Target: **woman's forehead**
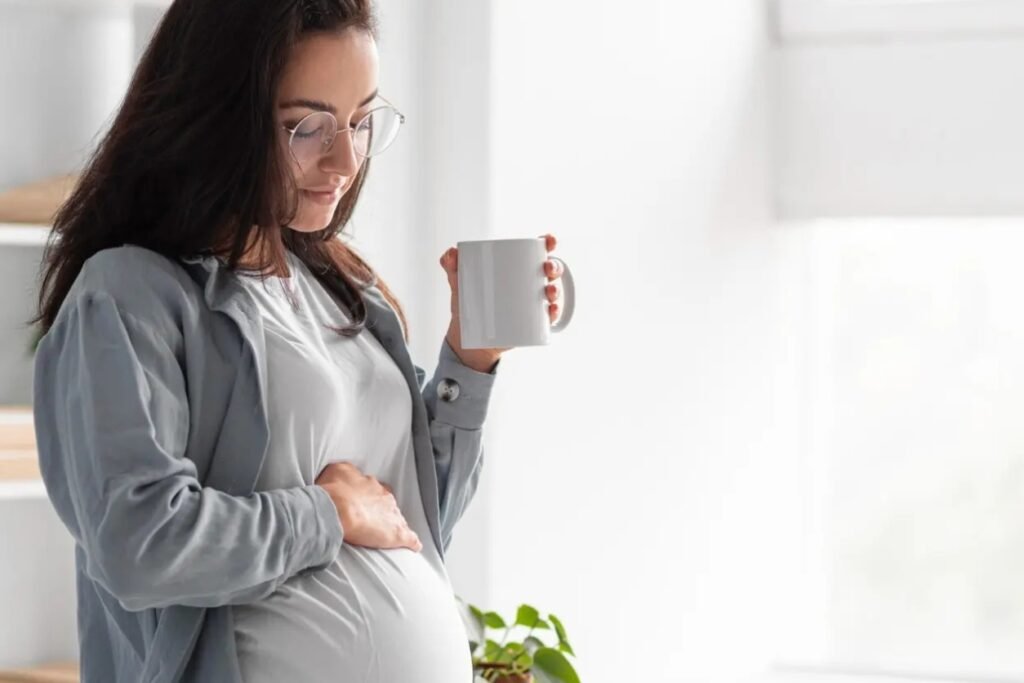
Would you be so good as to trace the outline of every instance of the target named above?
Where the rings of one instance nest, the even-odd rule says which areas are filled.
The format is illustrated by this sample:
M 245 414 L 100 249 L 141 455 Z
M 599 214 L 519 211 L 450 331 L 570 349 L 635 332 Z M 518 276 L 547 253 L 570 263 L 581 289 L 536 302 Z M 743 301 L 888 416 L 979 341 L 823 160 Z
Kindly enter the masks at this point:
M 379 64 L 376 44 L 372 36 L 363 31 L 351 29 L 338 33 L 314 34 L 299 41 L 292 50 L 281 77 L 278 90 L 278 102 L 304 99 L 330 103 L 342 113 L 344 109 L 357 109 L 369 94 L 376 90 Z

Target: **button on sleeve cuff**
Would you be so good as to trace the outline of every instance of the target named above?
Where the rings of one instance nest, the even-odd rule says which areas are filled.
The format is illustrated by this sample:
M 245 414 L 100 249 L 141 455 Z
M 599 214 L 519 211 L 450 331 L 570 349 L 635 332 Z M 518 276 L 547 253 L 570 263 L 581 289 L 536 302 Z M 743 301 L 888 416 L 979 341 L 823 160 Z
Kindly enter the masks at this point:
M 479 372 L 463 364 L 455 353 L 446 339 L 443 339 L 433 385 L 438 394 L 430 399 L 435 408 L 435 419 L 462 429 L 481 429 L 485 419 L 492 389 L 498 368 L 501 363 L 499 359 L 490 373 Z

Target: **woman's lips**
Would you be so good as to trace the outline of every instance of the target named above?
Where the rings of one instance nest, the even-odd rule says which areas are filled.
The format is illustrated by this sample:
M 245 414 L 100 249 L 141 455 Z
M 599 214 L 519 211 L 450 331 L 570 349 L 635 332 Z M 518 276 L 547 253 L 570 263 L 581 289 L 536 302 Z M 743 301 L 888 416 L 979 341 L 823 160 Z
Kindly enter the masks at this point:
M 334 189 L 336 190 L 323 192 L 304 189 L 302 191 L 305 196 L 317 204 L 328 205 L 335 203 L 340 199 L 342 192 L 341 188 Z

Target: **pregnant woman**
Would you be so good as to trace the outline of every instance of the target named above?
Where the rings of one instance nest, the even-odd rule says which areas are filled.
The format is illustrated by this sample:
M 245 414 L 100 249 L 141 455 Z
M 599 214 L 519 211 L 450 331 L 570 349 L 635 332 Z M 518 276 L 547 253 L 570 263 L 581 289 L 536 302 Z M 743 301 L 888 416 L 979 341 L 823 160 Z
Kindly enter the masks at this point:
M 460 344 L 456 249 L 439 258 L 451 289 L 451 318 L 432 379 L 410 359 L 404 312 L 388 288 L 340 235 L 350 219 L 372 158 L 392 144 L 405 117 L 379 94 L 375 23 L 368 0 L 175 0 L 143 57 L 121 108 L 55 223 L 56 238 L 48 248 L 38 318 L 43 332 L 35 364 L 34 409 L 41 464 L 48 495 L 75 542 L 82 679 L 85 683 L 468 683 L 472 677 L 469 649 L 443 559 L 453 530 L 477 487 L 482 461 L 481 431 L 502 349 L 463 349 Z M 547 261 L 549 315 L 557 318 L 560 269 Z

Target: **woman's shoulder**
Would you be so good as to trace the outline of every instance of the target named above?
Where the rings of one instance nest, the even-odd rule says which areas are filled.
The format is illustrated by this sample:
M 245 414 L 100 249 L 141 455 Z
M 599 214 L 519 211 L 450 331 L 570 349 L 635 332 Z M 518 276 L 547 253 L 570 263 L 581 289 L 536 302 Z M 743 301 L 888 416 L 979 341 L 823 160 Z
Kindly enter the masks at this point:
M 64 303 L 73 303 L 83 298 L 108 297 L 115 302 L 120 312 L 138 320 L 148 321 L 155 327 L 175 326 L 183 311 L 201 293 L 182 265 L 156 251 L 135 245 L 125 245 L 102 249 L 86 259 Z
M 174 260 L 154 250 L 132 244 L 124 244 L 119 246 L 106 248 L 94 253 L 84 262 L 82 272 L 86 274 L 106 276 L 122 274 L 129 277 L 159 277 L 163 275 L 173 276 L 182 269 Z

